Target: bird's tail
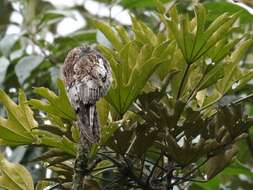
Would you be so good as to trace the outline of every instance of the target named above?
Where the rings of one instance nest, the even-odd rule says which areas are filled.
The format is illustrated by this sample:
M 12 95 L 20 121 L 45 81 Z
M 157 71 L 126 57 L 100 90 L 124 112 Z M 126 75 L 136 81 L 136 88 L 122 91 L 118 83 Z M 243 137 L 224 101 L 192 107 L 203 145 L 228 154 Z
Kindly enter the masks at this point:
M 78 123 L 80 130 L 80 140 L 81 144 L 91 143 L 94 144 L 99 142 L 100 138 L 100 132 L 98 120 L 98 117 L 96 109 L 96 105 L 95 104 L 93 105 L 81 105 L 78 114 Z M 88 143 L 87 141 L 88 139 Z

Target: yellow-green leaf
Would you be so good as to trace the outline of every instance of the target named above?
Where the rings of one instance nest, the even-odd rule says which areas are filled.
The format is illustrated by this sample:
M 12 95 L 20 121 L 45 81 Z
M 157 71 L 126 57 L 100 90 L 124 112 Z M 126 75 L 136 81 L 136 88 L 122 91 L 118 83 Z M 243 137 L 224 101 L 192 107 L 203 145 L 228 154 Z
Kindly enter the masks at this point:
M 42 110 L 53 115 L 56 115 L 60 117 L 65 119 L 72 120 L 72 121 L 76 119 L 76 116 L 74 111 L 69 101 L 65 90 L 64 85 L 62 80 L 58 80 L 57 83 L 58 89 L 59 87 L 59 92 L 58 96 L 53 92 L 47 88 L 43 87 L 39 87 L 34 89 L 34 92 L 39 95 L 45 98 L 46 98 L 47 102 L 41 101 L 42 100 L 32 99 L 28 103 L 37 109 Z
M 0 132 L 1 143 L 12 145 L 25 144 L 29 144 L 33 142 L 35 138 L 32 134 L 31 131 L 32 129 L 37 128 L 38 125 L 33 116 L 33 112 L 27 103 L 27 100 L 23 91 L 21 89 L 19 92 L 19 105 L 18 105 L 13 101 L 10 98 L 3 90 L 0 90 L 0 99 L 4 105 L 5 108 L 7 112 L 7 119 L 0 117 L 0 126 L 1 134 Z
M 115 48 L 115 49 L 119 49 L 118 50 L 122 48 L 122 44 L 120 40 L 116 34 L 111 28 L 111 27 L 104 23 L 105 22 L 100 22 L 96 21 L 94 23 L 97 29 L 99 29 L 111 43 Z
M 10 163 L 5 159 L 4 158 L 2 154 L 0 154 L 0 169 L 1 173 L 0 180 L 0 187 L 1 187 L 8 190 L 34 190 L 34 186 L 33 182 L 32 177 L 25 167 L 19 164 Z

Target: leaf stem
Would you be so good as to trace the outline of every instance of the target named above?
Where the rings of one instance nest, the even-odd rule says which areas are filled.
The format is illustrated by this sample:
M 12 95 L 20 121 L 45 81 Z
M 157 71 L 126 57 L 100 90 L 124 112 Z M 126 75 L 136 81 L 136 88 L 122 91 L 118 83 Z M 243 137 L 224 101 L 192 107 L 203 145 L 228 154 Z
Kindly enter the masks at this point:
M 187 75 L 191 64 L 188 64 L 187 62 L 187 66 L 185 70 L 184 69 L 183 77 L 180 83 L 179 89 L 177 95 L 177 101 L 179 99 L 182 92 L 181 92 L 183 88 L 186 78 Z

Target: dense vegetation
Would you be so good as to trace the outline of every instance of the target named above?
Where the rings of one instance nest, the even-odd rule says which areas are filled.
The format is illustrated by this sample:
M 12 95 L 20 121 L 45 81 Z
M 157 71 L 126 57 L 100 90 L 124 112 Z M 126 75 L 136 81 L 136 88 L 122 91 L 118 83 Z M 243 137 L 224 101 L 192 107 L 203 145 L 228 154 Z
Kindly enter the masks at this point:
M 109 62 L 112 68 L 114 81 L 108 95 L 97 103 L 102 134 L 100 144 L 95 144 L 86 153 L 85 183 L 86 189 L 102 190 L 125 189 L 163 190 L 176 188 L 197 190 L 236 189 L 251 190 L 253 185 L 252 160 L 253 153 L 252 130 L 252 83 L 253 75 L 252 66 L 251 33 L 253 18 L 247 11 L 236 5 L 222 1 L 205 1 L 195 4 L 189 0 L 176 4 L 176 1 L 125 0 L 119 1 L 95 1 L 111 10 L 118 4 L 131 13 L 131 26 L 120 23 L 110 13 L 106 16 L 93 15 L 83 4 L 76 4 L 69 8 L 60 9 L 45 1 L 34 1 L 30 0 L 14 1 L 2 0 L 0 4 L 0 82 L 1 86 L 0 99 L 3 105 L 0 121 L 0 141 L 3 153 L 0 157 L 0 187 L 11 190 L 71 189 L 73 170 L 79 136 L 75 113 L 69 103 L 60 74 L 61 66 L 68 50 L 83 43 L 95 44 L 97 48 Z M 85 19 L 86 25 L 79 30 L 62 37 L 57 31 L 57 26 L 64 18 L 73 16 L 71 11 L 76 11 Z M 14 11 L 22 16 L 22 23 L 12 23 L 10 18 Z M 15 34 L 8 34 L 8 27 L 17 25 L 21 32 Z M 51 35 L 52 40 L 47 40 L 46 35 Z

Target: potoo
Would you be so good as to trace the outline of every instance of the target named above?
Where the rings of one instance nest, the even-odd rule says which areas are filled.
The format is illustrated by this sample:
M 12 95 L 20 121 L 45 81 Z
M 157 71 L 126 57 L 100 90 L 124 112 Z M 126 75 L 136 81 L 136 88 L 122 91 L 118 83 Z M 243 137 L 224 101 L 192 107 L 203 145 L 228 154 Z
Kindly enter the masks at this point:
M 77 47 L 70 51 L 65 59 L 64 64 L 63 71 L 64 81 L 69 99 L 78 116 L 78 124 L 80 128 L 81 138 L 85 138 L 91 143 L 97 143 L 100 138 L 100 131 L 98 122 L 98 118 L 96 108 L 96 103 L 101 97 L 105 96 L 112 82 L 112 75 L 110 67 L 106 60 L 103 58 L 99 52 L 89 47 Z

